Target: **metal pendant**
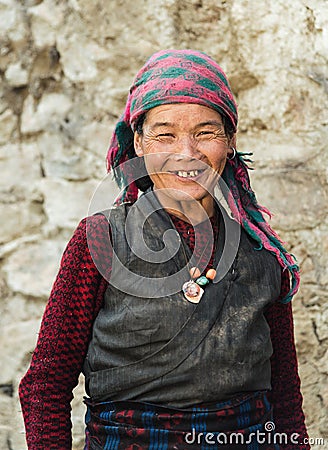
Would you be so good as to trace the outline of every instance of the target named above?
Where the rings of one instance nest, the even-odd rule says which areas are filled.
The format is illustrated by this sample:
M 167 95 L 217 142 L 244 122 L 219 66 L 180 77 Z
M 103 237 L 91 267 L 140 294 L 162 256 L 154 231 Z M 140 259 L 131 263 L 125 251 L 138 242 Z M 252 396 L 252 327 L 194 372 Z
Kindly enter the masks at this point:
M 182 285 L 182 290 L 185 297 L 189 302 L 198 304 L 204 292 L 204 290 L 195 282 L 191 280 L 186 282 Z

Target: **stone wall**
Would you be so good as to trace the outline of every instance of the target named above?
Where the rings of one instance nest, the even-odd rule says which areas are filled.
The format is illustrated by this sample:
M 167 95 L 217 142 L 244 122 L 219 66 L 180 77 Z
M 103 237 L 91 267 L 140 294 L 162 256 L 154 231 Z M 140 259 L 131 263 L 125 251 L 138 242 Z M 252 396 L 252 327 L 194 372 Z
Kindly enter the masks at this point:
M 253 152 L 256 170 L 251 176 L 260 201 L 270 207 L 275 214 L 272 222 L 297 256 L 303 272 L 302 290 L 294 300 L 297 343 L 307 423 L 312 437 L 328 437 L 327 420 L 328 398 L 328 290 L 327 150 L 328 38 L 328 6 L 326 0 L 277 0 L 273 2 L 249 0 L 112 0 L 106 2 L 83 0 L 0 0 L 0 165 L 1 255 L 0 268 L 0 336 L 1 352 L 0 391 L 0 448 L 16 450 L 25 449 L 23 426 L 17 396 L 17 385 L 27 366 L 36 341 L 40 318 L 66 242 L 80 219 L 87 214 L 91 197 L 99 181 L 105 174 L 104 155 L 114 124 L 121 113 L 132 77 L 151 53 L 163 48 L 193 48 L 206 51 L 221 63 L 228 75 L 239 103 L 240 119 L 238 149 Z M 80 384 L 73 407 L 75 449 L 83 448 L 83 412 L 80 402 L 82 388 Z

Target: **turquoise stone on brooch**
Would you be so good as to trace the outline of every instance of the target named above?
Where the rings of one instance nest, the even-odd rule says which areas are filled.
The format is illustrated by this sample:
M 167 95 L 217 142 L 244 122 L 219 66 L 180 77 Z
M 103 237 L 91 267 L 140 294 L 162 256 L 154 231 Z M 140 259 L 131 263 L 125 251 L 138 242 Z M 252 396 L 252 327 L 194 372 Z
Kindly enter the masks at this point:
M 205 285 L 209 284 L 209 280 L 206 276 L 202 276 L 198 278 L 194 281 L 200 286 L 207 286 Z

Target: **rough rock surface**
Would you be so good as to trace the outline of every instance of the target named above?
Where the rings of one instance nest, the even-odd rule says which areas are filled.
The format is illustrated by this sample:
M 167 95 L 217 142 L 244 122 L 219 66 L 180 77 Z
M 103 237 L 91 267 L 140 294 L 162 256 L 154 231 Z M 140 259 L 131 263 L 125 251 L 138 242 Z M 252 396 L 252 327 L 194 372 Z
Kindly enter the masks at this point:
M 81 217 L 88 213 L 88 206 L 98 182 L 105 175 L 104 156 L 113 126 L 123 108 L 130 83 L 135 73 L 151 53 L 163 48 L 193 48 L 206 51 L 221 63 L 228 75 L 239 104 L 240 119 L 238 149 L 242 151 L 253 151 L 256 170 L 251 177 L 260 201 L 268 206 L 275 214 L 272 222 L 297 256 L 303 272 L 302 290 L 294 300 L 295 323 L 305 411 L 311 438 L 328 437 L 327 421 L 328 403 L 327 377 L 328 373 L 328 201 L 327 102 L 328 88 L 328 8 L 326 0 L 277 0 L 273 2 L 259 2 L 255 0 L 162 0 L 93 2 L 88 0 L 0 0 L 0 208 L 2 215 L 0 261 L 0 339 L 3 370 L 0 375 L 0 449 L 22 450 L 26 449 L 16 387 L 27 367 L 42 313 L 64 245 Z M 74 449 L 83 448 L 83 412 L 80 384 L 73 405 Z M 314 449 L 327 448 L 313 444 Z

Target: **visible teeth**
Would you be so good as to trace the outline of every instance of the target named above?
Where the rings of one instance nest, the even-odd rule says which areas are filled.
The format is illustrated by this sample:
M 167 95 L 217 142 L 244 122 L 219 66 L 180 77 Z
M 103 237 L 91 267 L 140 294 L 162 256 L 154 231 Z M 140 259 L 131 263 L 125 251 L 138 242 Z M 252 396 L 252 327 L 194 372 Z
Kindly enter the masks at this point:
M 198 174 L 199 173 L 198 170 L 194 170 L 190 171 L 179 171 L 177 172 L 178 176 L 186 178 L 189 177 L 196 177 Z

